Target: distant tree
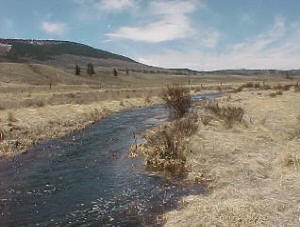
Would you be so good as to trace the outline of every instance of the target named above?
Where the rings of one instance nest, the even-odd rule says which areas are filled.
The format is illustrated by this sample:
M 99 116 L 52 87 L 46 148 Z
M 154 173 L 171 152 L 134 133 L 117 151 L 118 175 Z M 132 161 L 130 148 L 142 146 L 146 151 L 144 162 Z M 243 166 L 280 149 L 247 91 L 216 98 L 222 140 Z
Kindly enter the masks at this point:
M 94 73 L 95 74 L 94 68 L 93 64 L 89 63 L 87 67 L 87 72 L 91 77 Z
M 114 76 L 117 77 L 118 76 L 118 72 L 116 68 L 114 68 L 113 71 Z
M 130 69 L 126 68 L 126 75 L 129 75 L 129 70 Z
M 75 75 L 80 75 L 80 70 L 81 70 L 79 66 L 77 64 L 75 67 Z
M 294 78 L 291 77 L 289 72 L 288 71 L 284 74 L 286 75 L 286 79 L 292 80 Z

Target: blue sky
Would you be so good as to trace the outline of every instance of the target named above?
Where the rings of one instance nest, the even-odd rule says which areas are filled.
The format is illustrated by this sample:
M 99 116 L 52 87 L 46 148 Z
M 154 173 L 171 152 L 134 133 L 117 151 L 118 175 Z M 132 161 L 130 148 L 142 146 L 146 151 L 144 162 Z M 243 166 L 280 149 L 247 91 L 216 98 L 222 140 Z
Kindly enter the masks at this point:
M 177 68 L 189 68 L 203 70 L 251 68 L 300 69 L 300 0 L 294 0 L 50 0 L 0 0 L 0 38 L 51 39 L 68 40 L 83 43 L 91 46 L 127 56 L 143 63 L 157 66 Z

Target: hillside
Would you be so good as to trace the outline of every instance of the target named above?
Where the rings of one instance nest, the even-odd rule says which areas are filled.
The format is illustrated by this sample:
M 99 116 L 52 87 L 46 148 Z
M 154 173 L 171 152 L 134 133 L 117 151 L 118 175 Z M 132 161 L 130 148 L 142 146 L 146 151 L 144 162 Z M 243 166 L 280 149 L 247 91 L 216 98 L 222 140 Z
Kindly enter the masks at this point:
M 23 60 L 33 59 L 43 61 L 52 59 L 56 56 L 67 54 L 78 56 L 82 56 L 87 57 L 103 59 L 116 59 L 125 61 L 130 62 L 136 62 L 132 60 L 132 59 L 105 51 L 93 48 L 89 46 L 77 43 L 66 41 L 44 40 L 35 41 L 29 40 L 5 39 L 0 39 L 0 43 L 8 45 L 11 45 L 11 49 L 6 57 L 9 59 L 18 61 Z
M 93 63 L 97 67 L 114 67 L 138 69 L 153 68 L 148 66 L 138 63 L 131 59 L 123 56 L 98 49 L 82 44 L 66 41 L 44 40 L 31 40 L 9 39 L 0 39 L 0 62 L 25 63 L 36 63 L 49 65 L 64 68 L 73 68 L 75 63 L 84 66 L 89 63 Z

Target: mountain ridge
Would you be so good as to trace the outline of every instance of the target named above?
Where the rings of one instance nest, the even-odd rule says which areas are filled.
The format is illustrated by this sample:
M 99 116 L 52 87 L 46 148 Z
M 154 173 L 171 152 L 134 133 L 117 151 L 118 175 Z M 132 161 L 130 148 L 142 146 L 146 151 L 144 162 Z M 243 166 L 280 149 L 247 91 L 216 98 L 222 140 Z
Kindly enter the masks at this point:
M 243 75 L 272 74 L 299 74 L 300 70 L 296 69 L 290 70 L 260 69 L 230 69 L 206 71 L 194 70 L 187 68 L 164 68 L 146 65 L 138 62 L 128 57 L 93 47 L 83 44 L 71 41 L 53 40 L 41 40 L 19 39 L 6 39 L 0 38 L 0 62 L 29 63 L 36 63 L 49 65 L 57 67 L 68 68 L 73 68 L 75 64 L 84 65 L 92 63 L 97 67 L 116 67 L 123 70 L 127 70 L 127 69 L 153 73 L 166 73 L 189 74 L 217 74 L 230 75 L 234 74 Z

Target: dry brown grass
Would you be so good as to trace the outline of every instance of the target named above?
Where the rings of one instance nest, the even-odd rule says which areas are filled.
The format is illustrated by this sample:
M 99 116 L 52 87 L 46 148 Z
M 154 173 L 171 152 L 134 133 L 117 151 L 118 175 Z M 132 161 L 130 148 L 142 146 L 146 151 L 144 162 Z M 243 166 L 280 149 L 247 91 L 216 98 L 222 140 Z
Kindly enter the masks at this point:
M 190 138 L 187 147 L 191 152 L 187 153 L 185 165 L 188 175 L 188 179 L 195 182 L 206 184 L 211 192 L 205 195 L 190 196 L 183 198 L 183 207 L 165 214 L 166 226 L 299 226 L 300 210 L 299 199 L 300 183 L 300 142 L 299 138 L 288 138 L 289 133 L 299 122 L 296 117 L 300 115 L 300 108 L 294 102 L 300 98 L 299 94 L 292 91 L 286 91 L 284 95 L 274 99 L 267 95 L 268 91 L 261 90 L 263 95 L 258 98 L 251 91 L 232 94 L 232 99 L 228 101 L 226 97 L 217 100 L 223 106 L 228 106 L 228 102 L 238 102 L 244 110 L 244 118 L 251 119 L 253 123 L 247 128 L 238 126 L 231 130 L 225 129 L 216 121 L 203 126 Z M 262 119 L 266 122 L 261 124 Z

